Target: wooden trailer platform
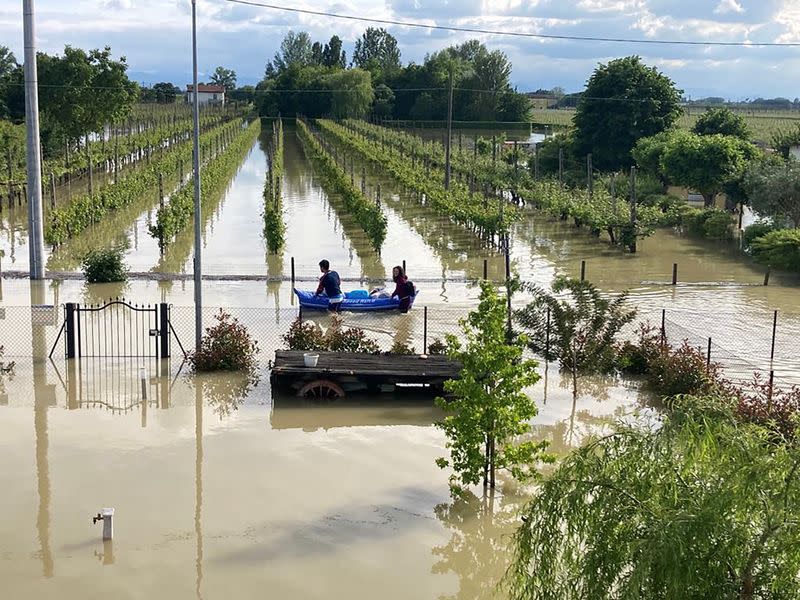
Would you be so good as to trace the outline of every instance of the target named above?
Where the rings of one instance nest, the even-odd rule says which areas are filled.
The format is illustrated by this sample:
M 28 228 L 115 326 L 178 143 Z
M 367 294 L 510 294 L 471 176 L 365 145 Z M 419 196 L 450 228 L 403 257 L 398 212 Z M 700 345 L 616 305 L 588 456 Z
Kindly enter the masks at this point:
M 376 392 L 392 392 L 398 385 L 405 386 L 416 385 L 422 391 L 441 394 L 445 380 L 459 377 L 461 365 L 445 356 L 436 355 L 422 358 L 418 355 L 376 355 L 360 353 L 328 352 L 318 352 L 319 358 L 316 367 L 306 367 L 304 363 L 304 351 L 276 350 L 270 377 L 273 389 L 294 392 L 297 396 L 323 399 L 327 398 L 344 397 L 347 392 L 361 391 Z

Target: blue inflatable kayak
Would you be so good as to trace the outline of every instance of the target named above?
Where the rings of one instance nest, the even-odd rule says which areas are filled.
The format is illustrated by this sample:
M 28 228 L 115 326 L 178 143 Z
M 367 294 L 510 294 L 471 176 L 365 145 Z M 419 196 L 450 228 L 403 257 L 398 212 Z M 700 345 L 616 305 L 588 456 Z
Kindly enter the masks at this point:
M 371 298 L 366 290 L 353 290 L 355 291 L 345 293 L 341 305 L 340 310 L 360 311 L 399 310 L 399 306 L 400 302 L 398 298 Z M 327 310 L 329 307 L 328 297 L 323 295 L 316 295 L 312 291 L 293 289 L 294 292 L 298 298 L 302 308 L 311 309 Z M 416 296 L 419 292 L 411 297 L 409 309 L 412 307 Z

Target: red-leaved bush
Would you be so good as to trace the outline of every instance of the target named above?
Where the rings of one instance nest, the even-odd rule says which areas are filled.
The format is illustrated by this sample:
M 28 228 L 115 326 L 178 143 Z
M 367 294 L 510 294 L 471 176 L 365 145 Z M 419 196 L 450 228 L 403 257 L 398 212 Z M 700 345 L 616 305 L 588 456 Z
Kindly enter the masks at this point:
M 744 421 L 755 423 L 773 431 L 785 439 L 791 439 L 795 437 L 800 419 L 800 386 L 794 386 L 787 390 L 774 387 L 759 374 L 755 374 L 752 382 L 748 385 L 735 388 L 737 398 L 736 411 L 737 416 Z
M 201 340 L 200 347 L 189 355 L 188 360 L 194 371 L 199 372 L 222 371 L 238 371 L 252 373 L 257 372 L 257 361 L 256 356 L 259 351 L 258 344 L 250 335 L 246 327 L 228 313 L 221 309 L 215 316 L 216 324 L 207 328 Z

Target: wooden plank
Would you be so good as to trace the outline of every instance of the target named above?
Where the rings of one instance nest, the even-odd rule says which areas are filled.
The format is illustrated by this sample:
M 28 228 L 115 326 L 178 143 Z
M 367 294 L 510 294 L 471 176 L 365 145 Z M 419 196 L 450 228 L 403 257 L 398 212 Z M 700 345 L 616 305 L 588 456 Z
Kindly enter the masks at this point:
M 430 379 L 447 379 L 457 377 L 460 371 L 460 364 L 444 356 L 430 356 L 423 360 L 417 355 L 377 355 L 354 353 L 319 352 L 319 359 L 316 367 L 311 368 L 304 366 L 303 351 L 295 351 L 277 350 L 274 358 L 273 376 L 288 375 L 308 376 L 313 374 L 319 376 L 341 375 L 366 376 L 397 381 L 424 381 Z

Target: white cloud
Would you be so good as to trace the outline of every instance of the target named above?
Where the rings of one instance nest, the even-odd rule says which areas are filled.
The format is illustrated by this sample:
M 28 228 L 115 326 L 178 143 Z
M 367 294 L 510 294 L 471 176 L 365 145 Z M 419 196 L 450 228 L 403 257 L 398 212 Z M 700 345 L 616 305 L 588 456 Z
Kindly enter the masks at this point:
M 720 0 L 717 6 L 714 10 L 714 14 L 740 13 L 744 13 L 744 9 L 738 0 Z

